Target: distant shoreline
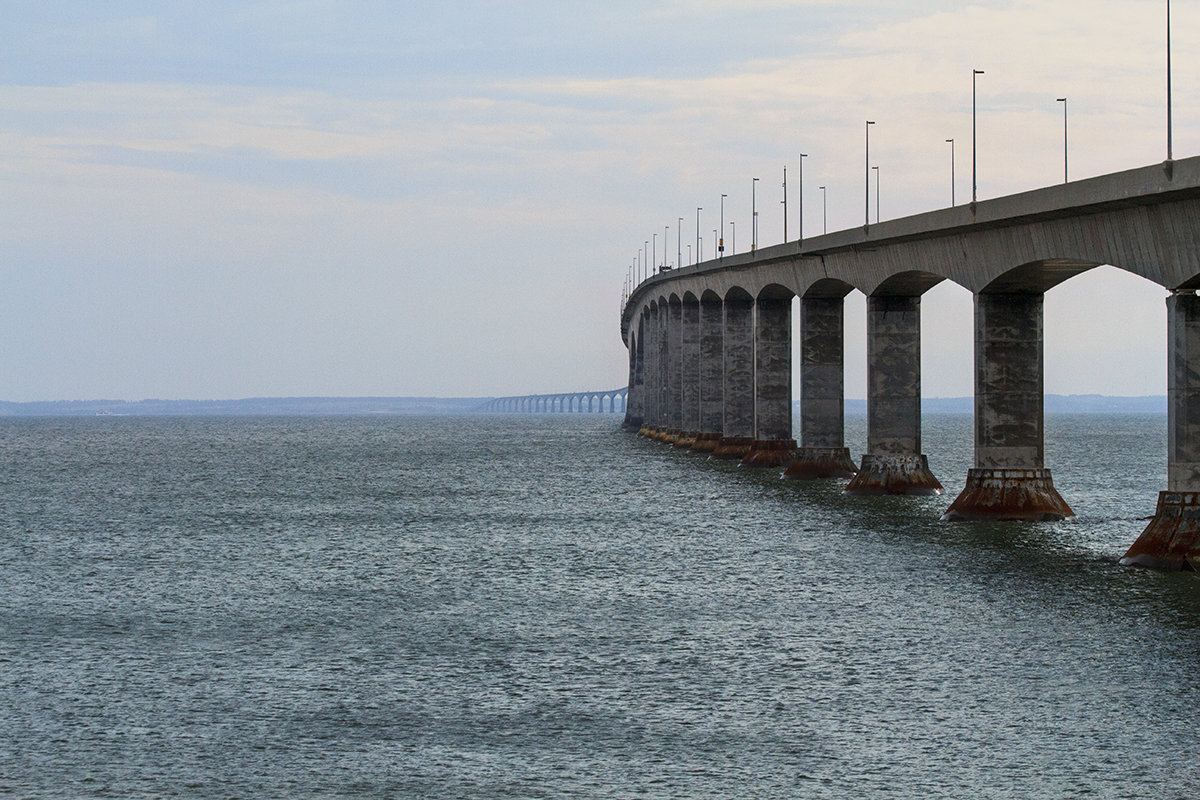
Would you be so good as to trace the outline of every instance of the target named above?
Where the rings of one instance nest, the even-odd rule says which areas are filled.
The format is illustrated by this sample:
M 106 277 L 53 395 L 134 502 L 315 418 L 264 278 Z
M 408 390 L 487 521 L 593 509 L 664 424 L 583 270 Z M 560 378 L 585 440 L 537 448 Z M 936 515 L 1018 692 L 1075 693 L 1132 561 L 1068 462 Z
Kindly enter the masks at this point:
M 294 397 L 290 398 L 253 398 L 230 400 L 173 400 L 151 399 L 132 401 L 97 400 L 67 401 L 0 402 L 0 417 L 63 416 L 246 416 L 279 415 L 409 415 L 485 413 L 484 406 L 491 397 L 449 398 L 419 397 Z M 1071 395 L 1047 394 L 1044 405 L 1045 413 L 1167 413 L 1166 395 L 1139 396 Z M 923 413 L 973 414 L 974 398 L 968 397 L 924 398 L 922 404 Z M 866 399 L 846 399 L 845 408 L 847 414 L 866 414 Z M 798 409 L 799 401 L 794 401 L 793 407 Z

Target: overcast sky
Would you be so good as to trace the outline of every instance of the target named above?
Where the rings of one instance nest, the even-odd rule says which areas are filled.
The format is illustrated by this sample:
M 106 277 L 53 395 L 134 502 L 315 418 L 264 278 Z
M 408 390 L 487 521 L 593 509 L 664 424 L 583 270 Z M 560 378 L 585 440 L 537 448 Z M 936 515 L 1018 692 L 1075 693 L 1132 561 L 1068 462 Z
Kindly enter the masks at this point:
M 677 217 L 685 244 L 695 236 L 695 207 L 710 243 L 721 193 L 741 251 L 749 242 L 751 178 L 757 176 L 761 245 L 780 242 L 782 169 L 789 168 L 790 235 L 796 236 L 798 152 L 805 151 L 805 231 L 821 229 L 820 185 L 827 186 L 829 230 L 862 224 L 862 128 L 870 118 L 884 220 L 950 205 L 953 136 L 959 201 L 970 195 L 971 69 L 978 68 L 980 199 L 1050 185 L 1062 178 L 1062 103 L 1067 95 L 1072 179 L 1161 162 L 1165 156 L 1165 4 L 1162 0 L 808 1 L 394 2 L 359 0 L 121 2 L 0 0 L 5 43 L 0 61 L 0 400 L 198 398 L 298 395 L 490 395 L 609 388 L 625 383 L 626 354 L 619 336 L 619 299 L 626 273 L 643 241 L 666 233 L 674 261 Z M 1165 392 L 1165 290 L 1112 268 L 1098 268 L 1051 291 L 1046 298 L 1046 391 L 1059 393 L 1158 394 Z M 924 298 L 924 390 L 929 397 L 971 394 L 971 298 L 960 286 L 942 285 Z M 1200 154 L 1200 3 L 1177 2 L 1173 10 L 1175 157 Z M 864 396 L 864 300 L 856 292 L 847 301 L 847 396 Z

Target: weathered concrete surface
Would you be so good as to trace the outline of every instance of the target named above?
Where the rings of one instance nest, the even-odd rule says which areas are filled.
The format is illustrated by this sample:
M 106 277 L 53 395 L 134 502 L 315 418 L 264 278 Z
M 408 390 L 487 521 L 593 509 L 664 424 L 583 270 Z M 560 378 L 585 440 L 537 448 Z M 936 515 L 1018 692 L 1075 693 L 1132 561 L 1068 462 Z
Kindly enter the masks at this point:
M 791 296 L 786 296 L 759 297 L 756 302 L 755 317 L 755 389 L 754 442 L 751 449 L 742 459 L 742 467 L 777 467 L 789 465 L 796 457 L 796 441 L 792 439 L 791 382 Z
M 865 495 L 940 495 L 945 489 L 929 469 L 927 457 L 922 454 L 904 454 L 882 453 L 864 455 L 858 472 L 844 490 L 846 494 Z
M 754 443 L 753 437 L 738 437 L 722 436 L 711 452 L 711 458 L 742 461 L 752 448 Z
M 1168 337 L 1168 456 L 1167 491 L 1160 493 L 1154 517 L 1123 558 L 1121 563 L 1165 569 L 1196 569 L 1200 562 L 1200 297 L 1190 294 L 1172 294 L 1167 299 Z
M 680 389 L 681 408 L 680 417 L 680 428 L 683 434 L 676 442 L 677 446 L 691 446 L 700 427 L 700 305 L 694 296 L 689 294 L 683 301 L 682 310 Z
M 754 386 L 753 382 L 754 352 L 753 302 L 750 297 L 735 295 L 725 298 L 724 307 L 723 352 L 723 414 L 722 433 L 725 438 L 754 440 Z M 718 448 L 723 455 L 727 449 Z
M 640 332 L 630 340 L 629 355 L 629 374 L 627 388 L 625 416 L 623 423 L 623 427 L 630 430 L 639 430 L 644 421 L 643 387 L 643 334 Z M 613 400 L 615 406 L 615 396 Z
M 802 479 L 849 478 L 854 476 L 858 470 L 851 457 L 847 447 L 798 447 L 795 460 L 785 470 L 782 477 L 786 479 Z
M 840 295 L 803 297 L 800 304 L 801 328 L 800 386 L 801 398 L 801 441 L 794 461 L 788 465 L 782 477 L 791 479 L 844 478 L 852 476 L 858 471 L 844 445 L 844 300 Z
M 911 495 L 941 494 L 944 488 L 930 470 L 927 457 L 921 453 L 920 295 L 882 295 L 868 298 L 867 317 L 868 383 L 868 435 L 867 450 L 860 469 L 844 490 L 847 494 L 870 495 L 888 494 Z
M 975 299 L 975 467 L 980 468 L 1022 468 L 1037 469 L 1043 467 L 1043 294 L 976 294 Z
M 754 436 L 758 441 L 792 440 L 792 410 L 791 297 L 780 298 L 759 298 L 756 303 L 755 326 L 755 349 Z
M 1057 491 L 1043 461 L 1043 390 L 1042 323 L 1043 294 L 1039 293 L 983 294 L 975 295 L 975 468 L 970 469 L 965 487 L 941 519 L 951 521 L 997 519 L 1034 521 L 1060 519 L 1074 513 Z
M 653 303 L 643 314 L 645 331 L 644 338 L 644 394 L 645 412 L 644 421 L 649 429 L 656 427 L 662 422 L 659 417 L 660 397 L 659 348 L 658 303 Z
M 666 348 L 665 399 L 666 407 L 664 415 L 664 423 L 668 429 L 678 432 L 682 426 L 682 366 L 683 334 L 682 303 L 678 297 L 674 296 L 669 299 L 666 332 Z
M 797 446 L 795 440 L 787 439 L 765 440 L 757 439 L 752 442 L 751 448 L 742 459 L 741 466 L 748 467 L 785 467 L 794 462 L 797 454 Z
M 1155 514 L 1150 523 L 1120 561 L 1121 565 L 1170 570 L 1200 570 L 1200 492 L 1160 492 Z
M 692 449 L 699 452 L 711 452 L 720 440 L 724 424 L 724 403 L 723 399 L 724 363 L 723 339 L 724 321 L 722 300 L 708 292 L 699 303 L 700 324 L 699 395 L 699 433 Z
M 984 521 L 989 520 L 1044 521 L 1058 520 L 1075 514 L 1055 489 L 1048 469 L 976 469 L 969 470 L 965 488 L 942 517 L 942 521 Z
M 839 448 L 844 446 L 844 412 L 843 297 L 811 297 L 801 299 L 801 443 L 804 448 Z

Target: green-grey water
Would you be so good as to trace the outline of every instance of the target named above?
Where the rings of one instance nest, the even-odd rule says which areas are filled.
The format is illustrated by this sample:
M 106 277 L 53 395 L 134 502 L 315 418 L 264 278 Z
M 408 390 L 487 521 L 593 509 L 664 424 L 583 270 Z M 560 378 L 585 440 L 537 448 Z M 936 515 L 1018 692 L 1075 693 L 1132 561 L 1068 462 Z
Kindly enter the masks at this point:
M 971 456 L 970 416 L 927 416 L 924 448 L 949 494 L 940 498 L 849 498 L 836 482 L 799 483 L 682 453 L 619 431 L 614 416 L 0 419 L 0 795 L 18 797 L 815 798 L 1168 798 L 1200 795 L 1200 584 L 1194 576 L 1121 568 L 1116 561 L 1144 526 L 1165 483 L 1164 415 L 1048 416 L 1047 463 L 1078 517 L 1057 524 L 949 524 L 937 519 L 962 484 Z M 862 452 L 863 418 L 850 417 L 847 443 Z

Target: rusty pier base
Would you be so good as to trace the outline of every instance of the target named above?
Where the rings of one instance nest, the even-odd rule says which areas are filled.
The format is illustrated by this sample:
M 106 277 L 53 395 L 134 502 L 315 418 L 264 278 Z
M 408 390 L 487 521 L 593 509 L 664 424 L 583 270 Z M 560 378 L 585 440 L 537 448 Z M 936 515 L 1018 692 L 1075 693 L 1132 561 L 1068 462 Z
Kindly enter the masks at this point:
M 861 495 L 940 495 L 945 489 L 929 469 L 927 456 L 920 454 L 865 454 L 858 472 L 844 490 L 846 494 Z
M 797 451 L 795 460 L 785 469 L 782 478 L 790 479 L 852 478 L 858 470 L 851 457 L 847 447 L 800 447 Z
M 722 437 L 715 448 L 711 452 L 711 457 L 724 460 L 742 460 L 751 450 L 755 440 L 750 437 Z
M 784 440 L 754 440 L 751 449 L 744 457 L 741 463 L 742 467 L 780 467 L 789 465 L 796 459 L 797 447 L 795 440 L 788 439 Z
M 1120 561 L 1121 565 L 1131 565 L 1163 570 L 1184 570 L 1197 571 L 1200 567 L 1200 493 L 1162 491 L 1159 495 L 1156 512 L 1150 523 Z
M 711 453 L 719 444 L 722 438 L 721 434 L 717 433 L 709 433 L 701 432 L 696 435 L 695 442 L 691 445 L 691 450 L 695 452 L 704 452 Z
M 1049 468 L 973 468 L 969 470 L 965 487 L 942 517 L 942 521 L 983 521 L 994 520 L 1031 521 L 1052 521 L 1075 515 L 1072 510 L 1054 487 Z
M 679 448 L 692 449 L 699 434 L 694 431 L 684 431 L 678 436 L 674 442 L 674 447 Z

